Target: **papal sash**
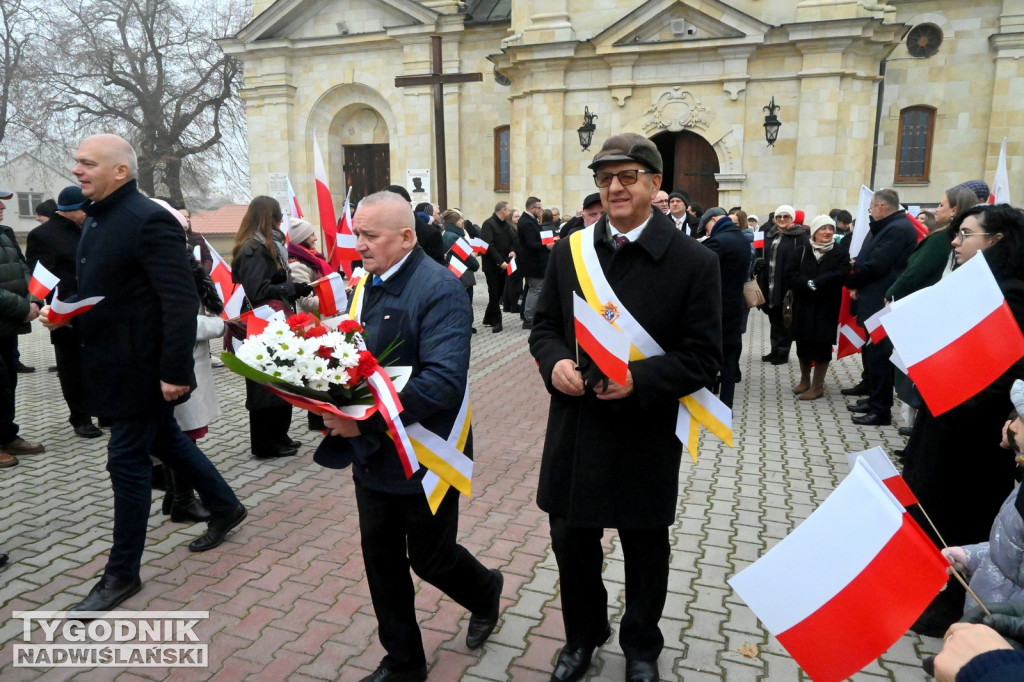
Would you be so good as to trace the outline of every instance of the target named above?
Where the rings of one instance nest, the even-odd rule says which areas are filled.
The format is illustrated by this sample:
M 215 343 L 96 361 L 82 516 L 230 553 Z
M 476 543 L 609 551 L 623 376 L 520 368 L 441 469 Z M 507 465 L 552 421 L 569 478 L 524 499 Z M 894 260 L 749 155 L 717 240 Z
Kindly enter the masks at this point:
M 574 233 L 569 237 L 574 266 L 583 297 L 592 308 L 607 318 L 606 312 L 611 311 L 618 315 L 610 322 L 628 337 L 631 344 L 630 361 L 666 354 L 664 350 L 625 307 L 609 283 L 599 260 L 595 246 L 596 224 Z M 733 443 L 731 427 L 731 410 L 708 390 L 703 388 L 680 399 L 675 431 L 677 437 L 690 453 L 693 461 L 697 463 L 697 423 L 702 424 L 731 447 Z

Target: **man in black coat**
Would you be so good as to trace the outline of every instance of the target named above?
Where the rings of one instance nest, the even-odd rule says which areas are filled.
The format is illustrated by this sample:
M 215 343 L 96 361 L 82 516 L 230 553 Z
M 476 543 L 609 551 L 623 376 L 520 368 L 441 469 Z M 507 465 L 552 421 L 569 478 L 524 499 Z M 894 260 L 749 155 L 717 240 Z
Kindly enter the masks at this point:
M 77 295 L 76 254 L 86 216 L 82 208 L 86 200 L 78 186 L 70 186 L 63 189 L 58 196 L 57 211 L 51 218 L 29 233 L 27 239 L 26 258 L 31 271 L 40 263 L 60 280 L 56 289 L 62 300 L 70 300 Z M 63 396 L 69 409 L 69 422 L 78 436 L 92 438 L 102 436 L 102 431 L 95 426 L 87 408 L 82 372 L 80 341 L 77 325 L 74 321 L 51 332 L 50 337 L 54 350 L 58 376 Z
M 206 534 L 188 545 L 191 551 L 203 551 L 221 545 L 228 531 L 245 519 L 246 511 L 210 461 L 179 429 L 172 410 L 195 386 L 192 352 L 196 336 L 198 300 L 181 226 L 167 210 L 139 193 L 136 182 L 138 164 L 134 150 L 124 139 L 113 135 L 98 135 L 85 139 L 76 153 L 74 173 L 88 202 L 83 208 L 87 216 L 77 254 L 78 298 L 101 296 L 105 298 L 78 319 L 89 411 L 111 421 L 107 466 L 114 493 L 114 540 L 103 577 L 72 611 L 108 611 L 142 589 L 139 574 L 151 502 L 151 453 L 168 466 L 188 485 L 197 491 L 212 515 Z M 50 330 L 59 326 L 50 322 L 48 306 L 39 317 Z
M 722 311 L 722 364 L 719 397 L 730 409 L 733 403 L 736 372 L 742 347 L 742 337 L 745 327 L 745 317 L 749 314 L 743 293 L 750 262 L 750 244 L 741 230 L 720 206 L 707 210 L 702 218 L 703 230 L 710 236 L 701 243 L 718 255 L 721 281 Z
M 670 552 L 669 527 L 675 520 L 682 445 L 675 434 L 680 398 L 711 384 L 721 363 L 721 304 L 717 256 L 677 230 L 670 218 L 650 206 L 662 179 L 662 159 L 655 145 L 641 135 L 630 133 L 610 137 L 590 165 L 607 215 L 595 224 L 555 244 L 538 305 L 529 344 L 551 398 L 538 490 L 538 506 L 549 514 L 553 549 L 558 564 L 566 646 L 561 650 L 551 679 L 560 682 L 584 677 L 595 649 L 610 636 L 606 591 L 601 576 L 603 556 L 601 540 L 605 528 L 617 528 L 624 552 L 626 604 L 618 638 L 627 659 L 626 679 L 636 682 L 658 680 L 657 661 L 665 641 L 658 626 L 667 594 Z M 573 311 L 576 292 L 582 290 L 591 306 L 599 306 L 606 319 L 618 320 L 647 356 L 630 361 L 625 385 L 606 380 L 582 351 L 578 363 Z M 577 272 L 575 253 L 587 272 Z M 598 282 L 593 288 L 582 286 L 581 281 Z
M 856 258 L 846 283 L 855 301 L 858 322 L 863 326 L 867 319 L 883 308 L 885 293 L 905 269 L 909 258 L 918 243 L 917 232 L 900 206 L 898 194 L 889 188 L 874 193 L 869 211 L 871 218 L 869 225 L 870 234 Z M 853 423 L 860 425 L 891 425 L 891 410 L 893 399 L 894 368 L 890 362 L 893 346 L 887 338 L 878 343 L 868 342 L 861 350 L 869 396 L 862 401 L 850 407 L 851 411 L 862 414 L 853 417 Z
M 523 307 L 523 329 L 531 329 L 535 310 L 547 265 L 550 246 L 543 243 L 542 231 L 547 230 L 554 233 L 555 227 L 552 223 L 553 217 L 550 211 L 543 211 L 540 200 L 531 196 L 527 201 L 527 212 L 521 216 L 517 228 L 519 244 L 519 269 L 525 281 L 527 290 Z M 540 222 L 543 217 L 544 227 Z
M 483 325 L 492 327 L 492 332 L 497 333 L 502 331 L 503 327 L 502 321 L 501 302 L 506 286 L 506 267 L 510 259 L 515 257 L 516 245 L 516 233 L 509 220 L 512 210 L 507 201 L 501 201 L 496 204 L 494 212 L 481 226 L 481 238 L 489 244 L 488 249 L 483 260 L 483 268 L 488 287 L 488 302 L 483 319 Z

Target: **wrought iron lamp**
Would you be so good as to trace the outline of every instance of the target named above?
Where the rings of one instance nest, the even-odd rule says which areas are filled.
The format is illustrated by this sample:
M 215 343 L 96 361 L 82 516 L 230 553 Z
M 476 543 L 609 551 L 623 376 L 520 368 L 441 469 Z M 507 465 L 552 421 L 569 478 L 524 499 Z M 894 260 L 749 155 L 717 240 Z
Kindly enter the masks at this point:
M 592 141 L 594 132 L 596 131 L 596 126 L 593 122 L 599 115 L 589 113 L 589 107 L 585 106 L 584 123 L 577 129 L 580 143 L 582 147 L 582 151 L 587 151 Z
M 769 112 L 765 117 L 764 121 L 765 135 L 766 140 L 769 147 L 773 146 L 777 139 L 781 123 L 775 113 L 782 108 L 775 104 L 773 95 L 770 104 L 762 109 Z

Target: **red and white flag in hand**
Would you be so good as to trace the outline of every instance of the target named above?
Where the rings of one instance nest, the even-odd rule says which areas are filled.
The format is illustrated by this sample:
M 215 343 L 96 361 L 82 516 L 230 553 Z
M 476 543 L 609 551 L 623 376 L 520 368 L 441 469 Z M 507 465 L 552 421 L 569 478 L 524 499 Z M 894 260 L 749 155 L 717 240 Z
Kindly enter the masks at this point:
M 240 316 L 240 320 L 246 323 L 246 338 L 261 334 L 265 330 L 276 311 L 268 305 L 263 305 L 246 312 Z
M 352 261 L 361 260 L 361 256 L 357 250 L 357 239 L 352 228 L 351 208 L 350 199 L 352 188 L 349 187 L 346 196 L 341 217 L 338 224 L 336 248 L 331 258 L 331 265 L 336 268 L 341 268 L 345 273 L 347 278 L 352 276 Z
M 337 221 L 333 203 L 333 199 L 329 187 L 327 174 L 315 134 L 313 135 L 314 178 L 320 223 L 322 229 L 324 233 L 325 251 L 329 261 L 335 268 L 340 265 L 340 256 L 336 256 L 337 244 Z
M 49 322 L 55 324 L 62 324 L 66 323 L 75 317 L 89 310 L 105 298 L 102 296 L 97 296 L 84 299 L 80 301 L 68 303 L 59 300 L 58 295 L 59 292 L 55 292 L 50 305 L 50 310 L 47 317 Z
M 335 272 L 314 282 L 313 287 L 319 299 L 320 311 L 323 316 L 331 316 L 338 315 L 347 309 L 348 301 L 345 282 L 339 274 Z
M 875 447 L 868 450 L 849 453 L 848 458 L 851 468 L 855 467 L 858 460 L 862 461 L 881 481 L 903 507 L 919 504 L 916 497 L 892 462 L 881 447 Z
M 848 289 L 844 287 L 842 292 L 840 312 L 838 322 L 837 359 L 860 352 L 867 339 L 867 333 L 859 324 L 851 311 L 852 300 Z
M 543 246 L 544 245 L 551 245 L 555 243 L 555 234 L 553 230 L 545 230 L 540 233 Z
M 293 189 L 290 179 L 286 177 L 287 187 L 289 198 L 289 206 L 292 217 L 299 218 L 304 218 L 303 213 L 297 197 Z
M 1024 355 L 1024 337 L 984 257 L 974 257 L 942 280 L 893 306 L 884 323 L 889 337 L 933 415 L 939 415 L 969 399 L 991 384 Z
M 518 268 L 515 258 L 510 258 L 506 265 L 506 271 L 508 276 L 510 276 L 516 272 Z
M 865 321 L 865 327 L 873 344 L 878 344 L 888 336 L 883 325 L 883 319 L 891 312 L 891 308 L 887 306 L 881 309 Z
M 29 293 L 43 301 L 49 293 L 56 287 L 61 279 L 49 271 L 42 263 L 37 261 L 35 268 L 34 267 L 28 287 Z
M 477 237 L 471 237 L 469 240 L 470 245 L 475 253 L 483 254 L 488 250 L 489 246 L 487 242 L 481 238 Z
M 453 256 L 449 260 L 448 265 L 448 269 L 457 277 L 461 278 L 467 270 L 467 266 L 460 260 L 457 257 Z
M 630 348 L 630 342 L 627 336 L 588 304 L 585 299 L 574 293 L 574 325 L 577 344 L 594 362 L 607 377 L 620 385 L 626 385 Z
M 861 460 L 831 494 L 801 525 L 753 564 L 727 581 L 814 682 L 838 682 L 852 676 L 891 647 L 907 630 L 946 583 L 949 563 L 882 483 Z
M 763 249 L 765 237 L 764 236 L 764 231 L 755 231 L 753 234 L 753 247 L 756 249 Z
M 245 299 L 245 293 L 243 285 L 239 284 L 229 298 L 225 301 L 224 310 L 221 316 L 227 319 L 232 319 L 240 316 L 242 307 Z
M 459 236 L 449 249 L 461 259 L 464 260 L 468 259 L 473 253 L 473 249 L 469 242 Z
M 213 266 L 209 274 L 222 301 L 227 302 L 232 298 L 236 288 L 242 288 L 233 282 L 231 268 L 217 252 L 211 243 L 209 248 L 213 262 Z M 238 315 L 229 315 L 226 310 L 220 314 L 225 320 Z

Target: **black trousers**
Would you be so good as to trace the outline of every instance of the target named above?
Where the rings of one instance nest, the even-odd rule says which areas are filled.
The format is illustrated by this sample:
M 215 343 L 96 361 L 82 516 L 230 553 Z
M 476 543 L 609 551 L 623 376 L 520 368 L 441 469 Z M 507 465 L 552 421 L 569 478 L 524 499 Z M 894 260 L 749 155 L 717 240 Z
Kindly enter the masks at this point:
M 770 327 L 770 334 L 771 352 L 777 357 L 788 359 L 790 352 L 792 342 L 789 329 L 785 325 L 783 321 L 783 309 L 781 305 L 777 307 L 770 307 L 768 312 Z
M 893 349 L 892 342 L 887 338 L 882 340 L 880 344 L 869 343 L 862 347 L 862 357 L 868 388 L 870 392 L 867 398 L 867 403 L 872 412 L 884 415 L 890 415 L 893 401 L 894 367 L 890 361 Z
M 670 549 L 668 527 L 638 530 L 618 529 L 623 550 L 625 567 L 625 610 L 620 626 L 619 641 L 624 654 L 630 660 L 656 661 L 664 645 L 664 639 L 658 625 L 665 605 L 668 584 Z M 560 591 L 567 648 L 597 646 L 608 623 L 607 594 L 601 575 L 603 563 L 602 528 L 571 527 L 564 517 L 550 516 L 552 545 L 559 569 Z
M 17 336 L 0 337 L 0 444 L 6 444 L 12 441 L 17 437 L 19 428 L 15 421 L 15 393 L 18 379 L 16 369 Z
M 435 514 L 431 514 L 424 495 L 395 495 L 366 488 L 356 479 L 355 484 L 362 550 L 370 593 L 378 624 L 379 639 L 386 652 L 382 667 L 399 670 L 423 666 L 426 660 L 415 612 L 415 591 L 409 569 L 472 613 L 486 613 L 493 605 L 497 585 L 488 569 L 456 542 L 458 526 L 458 490 L 450 489 Z
M 505 280 L 505 291 L 502 300 L 502 305 L 506 312 L 515 312 L 517 308 L 521 309 L 521 305 L 524 292 L 523 277 L 519 270 L 510 276 L 506 275 Z
M 504 272 L 496 267 L 484 267 L 484 273 L 486 278 L 488 293 L 488 301 L 482 322 L 486 325 L 500 325 L 502 322 L 501 307 L 501 301 L 505 291 L 506 283 L 506 276 Z
M 69 422 L 74 427 L 91 424 L 92 420 L 85 403 L 85 391 L 82 376 L 80 337 L 77 329 L 73 325 L 56 330 L 51 333 L 51 341 L 54 350 L 59 382 L 64 399 L 69 409 Z

